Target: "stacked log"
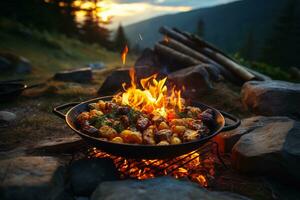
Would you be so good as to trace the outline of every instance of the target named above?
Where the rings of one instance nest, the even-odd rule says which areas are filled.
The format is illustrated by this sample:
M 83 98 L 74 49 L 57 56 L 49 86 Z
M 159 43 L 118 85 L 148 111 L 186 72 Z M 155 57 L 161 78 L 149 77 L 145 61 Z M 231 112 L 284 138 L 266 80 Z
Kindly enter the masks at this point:
M 187 32 L 183 32 L 177 29 L 173 29 L 166 27 L 160 27 L 159 32 L 165 36 L 165 39 L 155 44 L 155 48 L 154 49 L 156 53 L 164 57 L 172 58 L 176 62 L 181 63 L 186 66 L 191 66 L 199 64 L 208 64 L 216 70 L 220 72 L 223 77 L 234 83 L 241 84 L 247 81 L 254 80 L 261 80 L 263 81 L 269 78 L 259 73 L 249 69 L 239 64 L 234 60 L 227 55 L 222 51 L 217 48 L 199 37 L 194 35 Z

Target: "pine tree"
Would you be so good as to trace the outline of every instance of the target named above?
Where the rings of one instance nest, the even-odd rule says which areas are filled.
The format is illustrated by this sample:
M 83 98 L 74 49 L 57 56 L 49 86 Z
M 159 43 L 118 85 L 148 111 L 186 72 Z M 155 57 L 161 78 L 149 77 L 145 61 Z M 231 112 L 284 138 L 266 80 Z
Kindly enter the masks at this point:
M 262 60 L 270 64 L 277 65 L 281 67 L 299 66 L 300 62 L 300 56 L 298 55 L 300 51 L 300 22 L 299 15 L 297 15 L 297 6 L 299 6 L 299 2 L 296 0 L 289 0 L 286 5 L 282 13 L 274 27 L 273 32 L 270 38 L 265 42 L 265 46 L 263 49 L 263 55 Z
M 111 48 L 110 33 L 110 32 L 105 26 L 104 28 L 104 24 L 107 24 L 107 22 L 102 22 L 100 18 L 97 15 L 97 9 L 96 5 L 98 1 L 99 0 L 94 0 L 95 8 L 93 9 L 87 10 L 87 13 L 85 17 L 85 20 L 80 30 L 81 35 L 80 39 L 84 41 L 90 43 L 97 43 L 107 48 Z
M 255 42 L 254 37 L 252 31 L 251 31 L 247 34 L 245 42 L 241 48 L 239 52 L 240 52 L 241 57 L 242 57 L 250 61 L 254 61 L 255 59 Z
M 204 35 L 204 29 L 205 25 L 203 20 L 201 18 L 199 21 L 198 19 L 197 25 L 196 34 L 201 37 L 205 36 Z
M 114 41 L 114 48 L 115 50 L 122 51 L 122 50 L 125 46 L 125 45 L 129 46 L 129 43 L 127 39 L 123 28 L 121 24 L 120 24 L 117 29 Z

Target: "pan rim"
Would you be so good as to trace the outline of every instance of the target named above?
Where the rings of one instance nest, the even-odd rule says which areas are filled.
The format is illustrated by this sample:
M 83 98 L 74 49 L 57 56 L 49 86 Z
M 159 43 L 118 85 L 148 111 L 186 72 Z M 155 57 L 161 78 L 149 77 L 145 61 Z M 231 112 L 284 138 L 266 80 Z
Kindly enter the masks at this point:
M 151 145 L 137 144 L 121 143 L 117 143 L 109 141 L 105 141 L 95 137 L 93 137 L 89 135 L 82 132 L 73 126 L 70 121 L 70 117 L 69 116 L 71 112 L 81 105 L 90 103 L 99 100 L 108 99 L 113 97 L 111 96 L 101 96 L 103 97 L 99 97 L 87 100 L 82 102 L 77 105 L 74 106 L 68 110 L 65 116 L 65 120 L 68 126 L 80 136 L 86 138 L 102 143 L 111 144 L 109 145 L 118 146 L 136 147 L 145 148 L 166 148 L 182 146 L 189 144 L 194 144 L 199 143 L 210 140 L 212 138 L 219 134 L 224 127 L 225 125 L 225 119 L 221 112 L 219 110 L 207 105 L 202 103 L 198 101 L 191 101 L 191 102 L 200 104 L 207 108 L 209 108 L 213 110 L 221 117 L 221 121 L 222 123 L 218 129 L 212 134 L 203 138 L 198 139 L 193 141 L 181 143 L 181 144 L 158 145 Z

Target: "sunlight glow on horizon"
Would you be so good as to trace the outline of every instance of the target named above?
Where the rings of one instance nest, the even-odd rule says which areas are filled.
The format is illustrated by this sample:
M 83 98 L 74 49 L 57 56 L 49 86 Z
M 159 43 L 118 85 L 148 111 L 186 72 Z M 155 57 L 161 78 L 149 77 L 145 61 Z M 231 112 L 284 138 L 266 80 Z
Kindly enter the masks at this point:
M 186 6 L 177 6 L 155 5 L 146 2 L 124 3 L 117 3 L 111 0 L 104 0 L 97 3 L 97 9 L 100 9 L 97 13 L 98 17 L 104 22 L 108 22 L 111 18 L 112 20 L 108 27 L 113 29 L 117 27 L 118 24 L 127 25 L 132 23 L 150 18 L 156 16 L 165 14 L 170 13 L 184 12 L 192 10 L 192 7 Z M 90 2 L 82 2 L 78 1 L 75 1 L 75 5 L 80 7 L 86 9 L 94 8 L 96 6 Z M 75 15 L 78 22 L 83 22 L 85 17 L 86 11 L 77 11 Z

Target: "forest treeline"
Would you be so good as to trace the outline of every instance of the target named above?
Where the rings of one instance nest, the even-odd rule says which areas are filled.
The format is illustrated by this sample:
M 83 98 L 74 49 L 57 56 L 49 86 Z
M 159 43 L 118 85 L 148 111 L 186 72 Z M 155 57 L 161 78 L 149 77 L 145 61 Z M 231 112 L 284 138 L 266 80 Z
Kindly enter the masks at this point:
M 124 46 L 128 44 L 123 28 L 120 24 L 114 38 L 111 36 L 112 32 L 105 26 L 111 22 L 109 21 L 103 21 L 97 14 L 102 11 L 97 4 L 102 0 L 9 0 L 7 1 L 2 1 L 0 9 L 0 17 L 12 19 L 27 26 L 36 28 L 40 30 L 62 33 L 70 37 L 74 37 L 88 43 L 96 43 L 108 49 L 121 51 Z M 83 11 L 85 14 L 83 22 L 77 22 L 75 14 L 79 11 Z M 87 8 L 81 8 L 81 3 L 89 2 L 91 6 Z

